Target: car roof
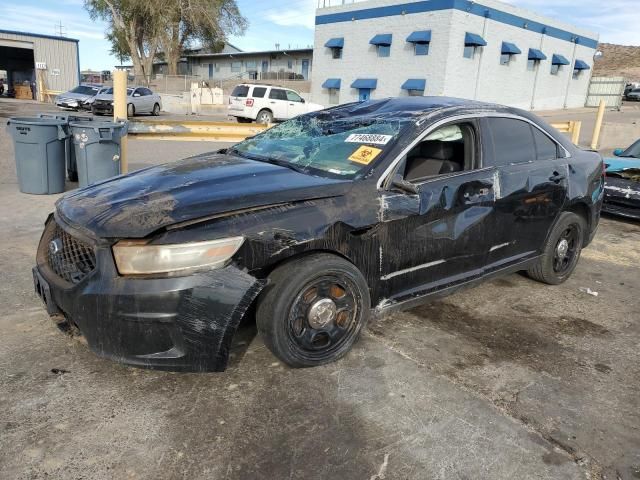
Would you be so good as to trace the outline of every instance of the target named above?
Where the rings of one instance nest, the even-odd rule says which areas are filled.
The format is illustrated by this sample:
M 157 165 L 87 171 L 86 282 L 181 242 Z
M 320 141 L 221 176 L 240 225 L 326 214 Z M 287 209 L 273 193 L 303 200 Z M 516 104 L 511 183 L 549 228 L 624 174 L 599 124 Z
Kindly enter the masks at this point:
M 296 90 L 292 88 L 286 87 L 280 85 L 260 84 L 248 84 L 245 83 L 236 85 L 237 86 L 255 87 L 268 88 L 276 88 L 280 89 L 289 90 L 296 92 Z

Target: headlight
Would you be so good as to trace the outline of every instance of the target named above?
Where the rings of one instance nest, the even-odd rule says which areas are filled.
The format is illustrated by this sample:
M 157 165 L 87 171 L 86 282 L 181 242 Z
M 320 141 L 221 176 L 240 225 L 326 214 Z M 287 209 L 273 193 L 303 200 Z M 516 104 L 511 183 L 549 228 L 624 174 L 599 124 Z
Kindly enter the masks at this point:
M 115 105 L 114 104 L 114 102 L 111 102 L 111 106 Z
M 231 237 L 227 238 L 209 241 L 179 244 L 157 245 L 151 245 L 129 240 L 121 241 L 113 246 L 113 251 L 117 268 L 120 274 L 127 275 L 165 273 L 204 268 L 212 269 L 221 267 L 236 253 L 244 241 L 244 237 Z

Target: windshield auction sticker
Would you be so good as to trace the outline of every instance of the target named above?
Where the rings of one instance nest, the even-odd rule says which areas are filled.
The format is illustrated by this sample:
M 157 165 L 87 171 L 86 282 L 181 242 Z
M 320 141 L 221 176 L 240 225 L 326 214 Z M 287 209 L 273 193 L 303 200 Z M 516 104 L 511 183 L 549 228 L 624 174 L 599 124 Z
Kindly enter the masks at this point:
M 374 134 L 350 134 L 345 140 L 345 142 L 350 143 L 361 143 L 381 145 L 386 145 L 393 137 L 392 135 Z
M 348 159 L 354 162 L 366 165 L 370 164 L 383 150 L 377 148 L 363 145 L 358 148 Z

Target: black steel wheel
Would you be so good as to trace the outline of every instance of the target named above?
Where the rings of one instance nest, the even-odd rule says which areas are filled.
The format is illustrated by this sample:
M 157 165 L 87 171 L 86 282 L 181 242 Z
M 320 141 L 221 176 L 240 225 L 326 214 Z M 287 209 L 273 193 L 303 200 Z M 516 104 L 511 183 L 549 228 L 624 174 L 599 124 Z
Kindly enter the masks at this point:
M 570 277 L 576 267 L 587 232 L 587 224 L 584 218 L 572 212 L 563 212 L 558 219 L 549 235 L 541 256 L 536 264 L 526 272 L 530 277 L 541 282 L 554 285 L 562 283 Z
M 314 254 L 285 264 L 272 272 L 269 285 L 260 297 L 256 314 L 258 328 L 268 348 L 282 361 L 293 367 L 307 367 L 325 364 L 336 360 L 346 354 L 358 337 L 369 316 L 370 302 L 367 284 L 360 272 L 353 264 L 339 257 L 328 254 Z

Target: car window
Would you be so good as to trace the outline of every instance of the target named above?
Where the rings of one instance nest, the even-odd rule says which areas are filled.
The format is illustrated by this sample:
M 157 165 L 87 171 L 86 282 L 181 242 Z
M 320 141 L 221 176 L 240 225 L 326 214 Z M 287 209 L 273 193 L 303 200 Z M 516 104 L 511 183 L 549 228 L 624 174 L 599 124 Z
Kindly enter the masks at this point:
M 269 94 L 269 98 L 271 99 L 282 100 L 286 101 L 287 100 L 287 96 L 285 90 L 272 88 Z
M 247 97 L 249 90 L 249 86 L 243 85 L 239 85 L 234 88 L 234 89 L 231 94 L 231 96 L 236 97 Z
M 531 127 L 533 134 L 536 151 L 536 160 L 545 160 L 556 159 L 558 156 L 558 148 L 557 144 L 541 131 L 535 127 Z
M 132 96 L 134 92 L 134 89 L 130 88 L 127 88 L 127 96 Z
M 473 169 L 475 164 L 476 148 L 476 135 L 474 126 L 468 122 L 463 122 L 443 126 L 430 133 L 409 152 L 400 167 L 404 179 L 409 182 L 418 183 L 433 177 Z
M 493 141 L 493 151 L 484 160 L 485 166 L 502 166 L 514 163 L 519 163 L 532 161 L 536 159 L 536 151 L 532 132 L 530 124 L 521 120 L 509 118 L 486 118 L 486 124 L 488 129 L 488 133 L 491 137 Z
M 257 98 L 264 98 L 265 94 L 267 89 L 264 87 L 254 87 L 253 90 L 252 97 Z
M 312 174 L 336 178 L 353 178 L 370 167 L 379 160 L 395 145 L 395 141 L 412 121 L 411 117 L 389 118 L 352 117 L 326 119 L 313 115 L 303 115 L 273 127 L 256 136 L 239 143 L 228 152 L 256 160 L 278 162 Z
M 303 101 L 301 96 L 294 92 L 289 90 L 287 90 L 286 93 L 287 99 L 288 101 L 297 102 L 301 102 Z
M 140 92 L 142 96 L 148 96 L 152 95 L 152 91 L 147 88 L 140 88 L 139 91 Z

